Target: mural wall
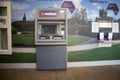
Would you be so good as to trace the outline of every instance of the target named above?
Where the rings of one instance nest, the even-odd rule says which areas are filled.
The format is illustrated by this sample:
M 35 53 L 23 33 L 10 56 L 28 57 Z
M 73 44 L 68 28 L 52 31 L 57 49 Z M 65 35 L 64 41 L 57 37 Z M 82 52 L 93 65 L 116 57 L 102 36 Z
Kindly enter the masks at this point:
M 68 40 L 68 61 L 71 62 L 89 61 L 108 60 L 120 60 L 120 31 L 119 33 L 120 26 L 120 11 L 119 13 L 120 7 L 120 1 L 118 0 L 66 0 L 68 1 L 72 1 L 75 8 L 74 10 L 70 11 L 70 6 L 67 10 L 68 26 L 68 35 L 69 33 Z M 35 21 L 34 23 L 35 17 L 35 9 L 38 8 L 61 8 L 65 0 L 11 0 L 12 4 L 12 46 L 15 47 L 21 47 L 25 48 L 30 47 L 35 48 L 34 33 Z M 111 23 L 110 25 L 112 25 L 112 23 L 118 23 L 119 25 L 116 25 L 119 27 L 117 33 L 113 33 L 112 32 L 112 28 L 99 28 L 99 31 L 95 33 L 93 32 L 92 31 L 92 23 L 94 22 L 102 22 Z M 101 42 L 100 37 L 104 36 L 104 40 L 108 42 L 107 43 L 102 45 L 100 48 L 99 43 L 103 43 L 105 42 Z M 112 40 L 111 38 L 110 42 L 108 38 L 108 33 L 112 33 Z M 100 33 L 104 33 L 104 35 L 100 35 Z M 111 45 L 107 46 L 109 43 L 111 43 Z M 98 27 L 96 26 L 97 27 L 93 29 L 95 29 Z M 65 4 L 68 5 L 70 4 Z M 106 37 L 107 35 L 107 39 Z

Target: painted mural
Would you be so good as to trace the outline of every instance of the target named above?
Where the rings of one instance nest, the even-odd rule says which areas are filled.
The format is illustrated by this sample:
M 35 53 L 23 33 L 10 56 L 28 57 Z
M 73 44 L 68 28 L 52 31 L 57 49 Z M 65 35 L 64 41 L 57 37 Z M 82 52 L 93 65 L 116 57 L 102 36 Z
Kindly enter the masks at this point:
M 34 32 L 35 22 L 35 9 L 38 8 L 57 8 L 66 7 L 67 9 L 68 30 L 68 62 L 73 62 L 90 61 L 109 60 L 120 60 L 120 13 L 120 2 L 119 0 L 10 0 L 12 4 L 12 24 L 11 22 L 12 30 L 12 46 L 15 47 L 20 48 L 18 47 L 26 48 L 28 47 L 35 48 Z M 73 3 L 73 4 L 69 3 L 69 1 Z M 63 5 L 64 3 L 64 7 Z

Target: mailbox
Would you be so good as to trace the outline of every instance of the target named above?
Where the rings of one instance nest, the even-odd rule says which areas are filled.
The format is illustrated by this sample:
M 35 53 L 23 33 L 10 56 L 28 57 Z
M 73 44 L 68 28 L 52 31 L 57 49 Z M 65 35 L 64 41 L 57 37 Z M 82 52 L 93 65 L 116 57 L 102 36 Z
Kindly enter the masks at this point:
M 0 2 L 0 54 L 4 54 L 2 55 L 7 54 L 12 54 L 11 47 L 11 2 L 7 1 L 5 2 Z
M 39 70 L 43 69 L 47 70 L 45 69 L 66 69 L 67 67 L 67 45 L 66 47 L 67 43 L 67 22 L 66 9 L 64 8 L 38 8 L 40 9 L 36 9 L 35 24 L 35 41 L 36 49 L 37 63 L 37 67 Z

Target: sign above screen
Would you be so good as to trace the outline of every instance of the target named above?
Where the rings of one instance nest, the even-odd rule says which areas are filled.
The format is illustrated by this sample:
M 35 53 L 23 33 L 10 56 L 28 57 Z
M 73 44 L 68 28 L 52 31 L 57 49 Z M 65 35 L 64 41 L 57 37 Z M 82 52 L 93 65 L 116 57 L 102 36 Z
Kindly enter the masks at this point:
M 56 11 L 45 10 L 41 10 L 40 13 L 40 17 L 56 17 L 58 14 L 58 12 Z

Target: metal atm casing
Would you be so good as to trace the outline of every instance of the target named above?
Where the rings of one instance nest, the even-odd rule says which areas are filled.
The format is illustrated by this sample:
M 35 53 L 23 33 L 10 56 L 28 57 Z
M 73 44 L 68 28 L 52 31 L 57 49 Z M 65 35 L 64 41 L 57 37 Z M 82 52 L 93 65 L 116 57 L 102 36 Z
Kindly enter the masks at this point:
M 66 69 L 67 67 L 67 22 L 66 9 L 64 8 L 38 8 L 40 9 L 36 9 L 35 27 L 35 39 L 36 51 L 37 65 L 37 69 L 39 70 L 56 69 Z

